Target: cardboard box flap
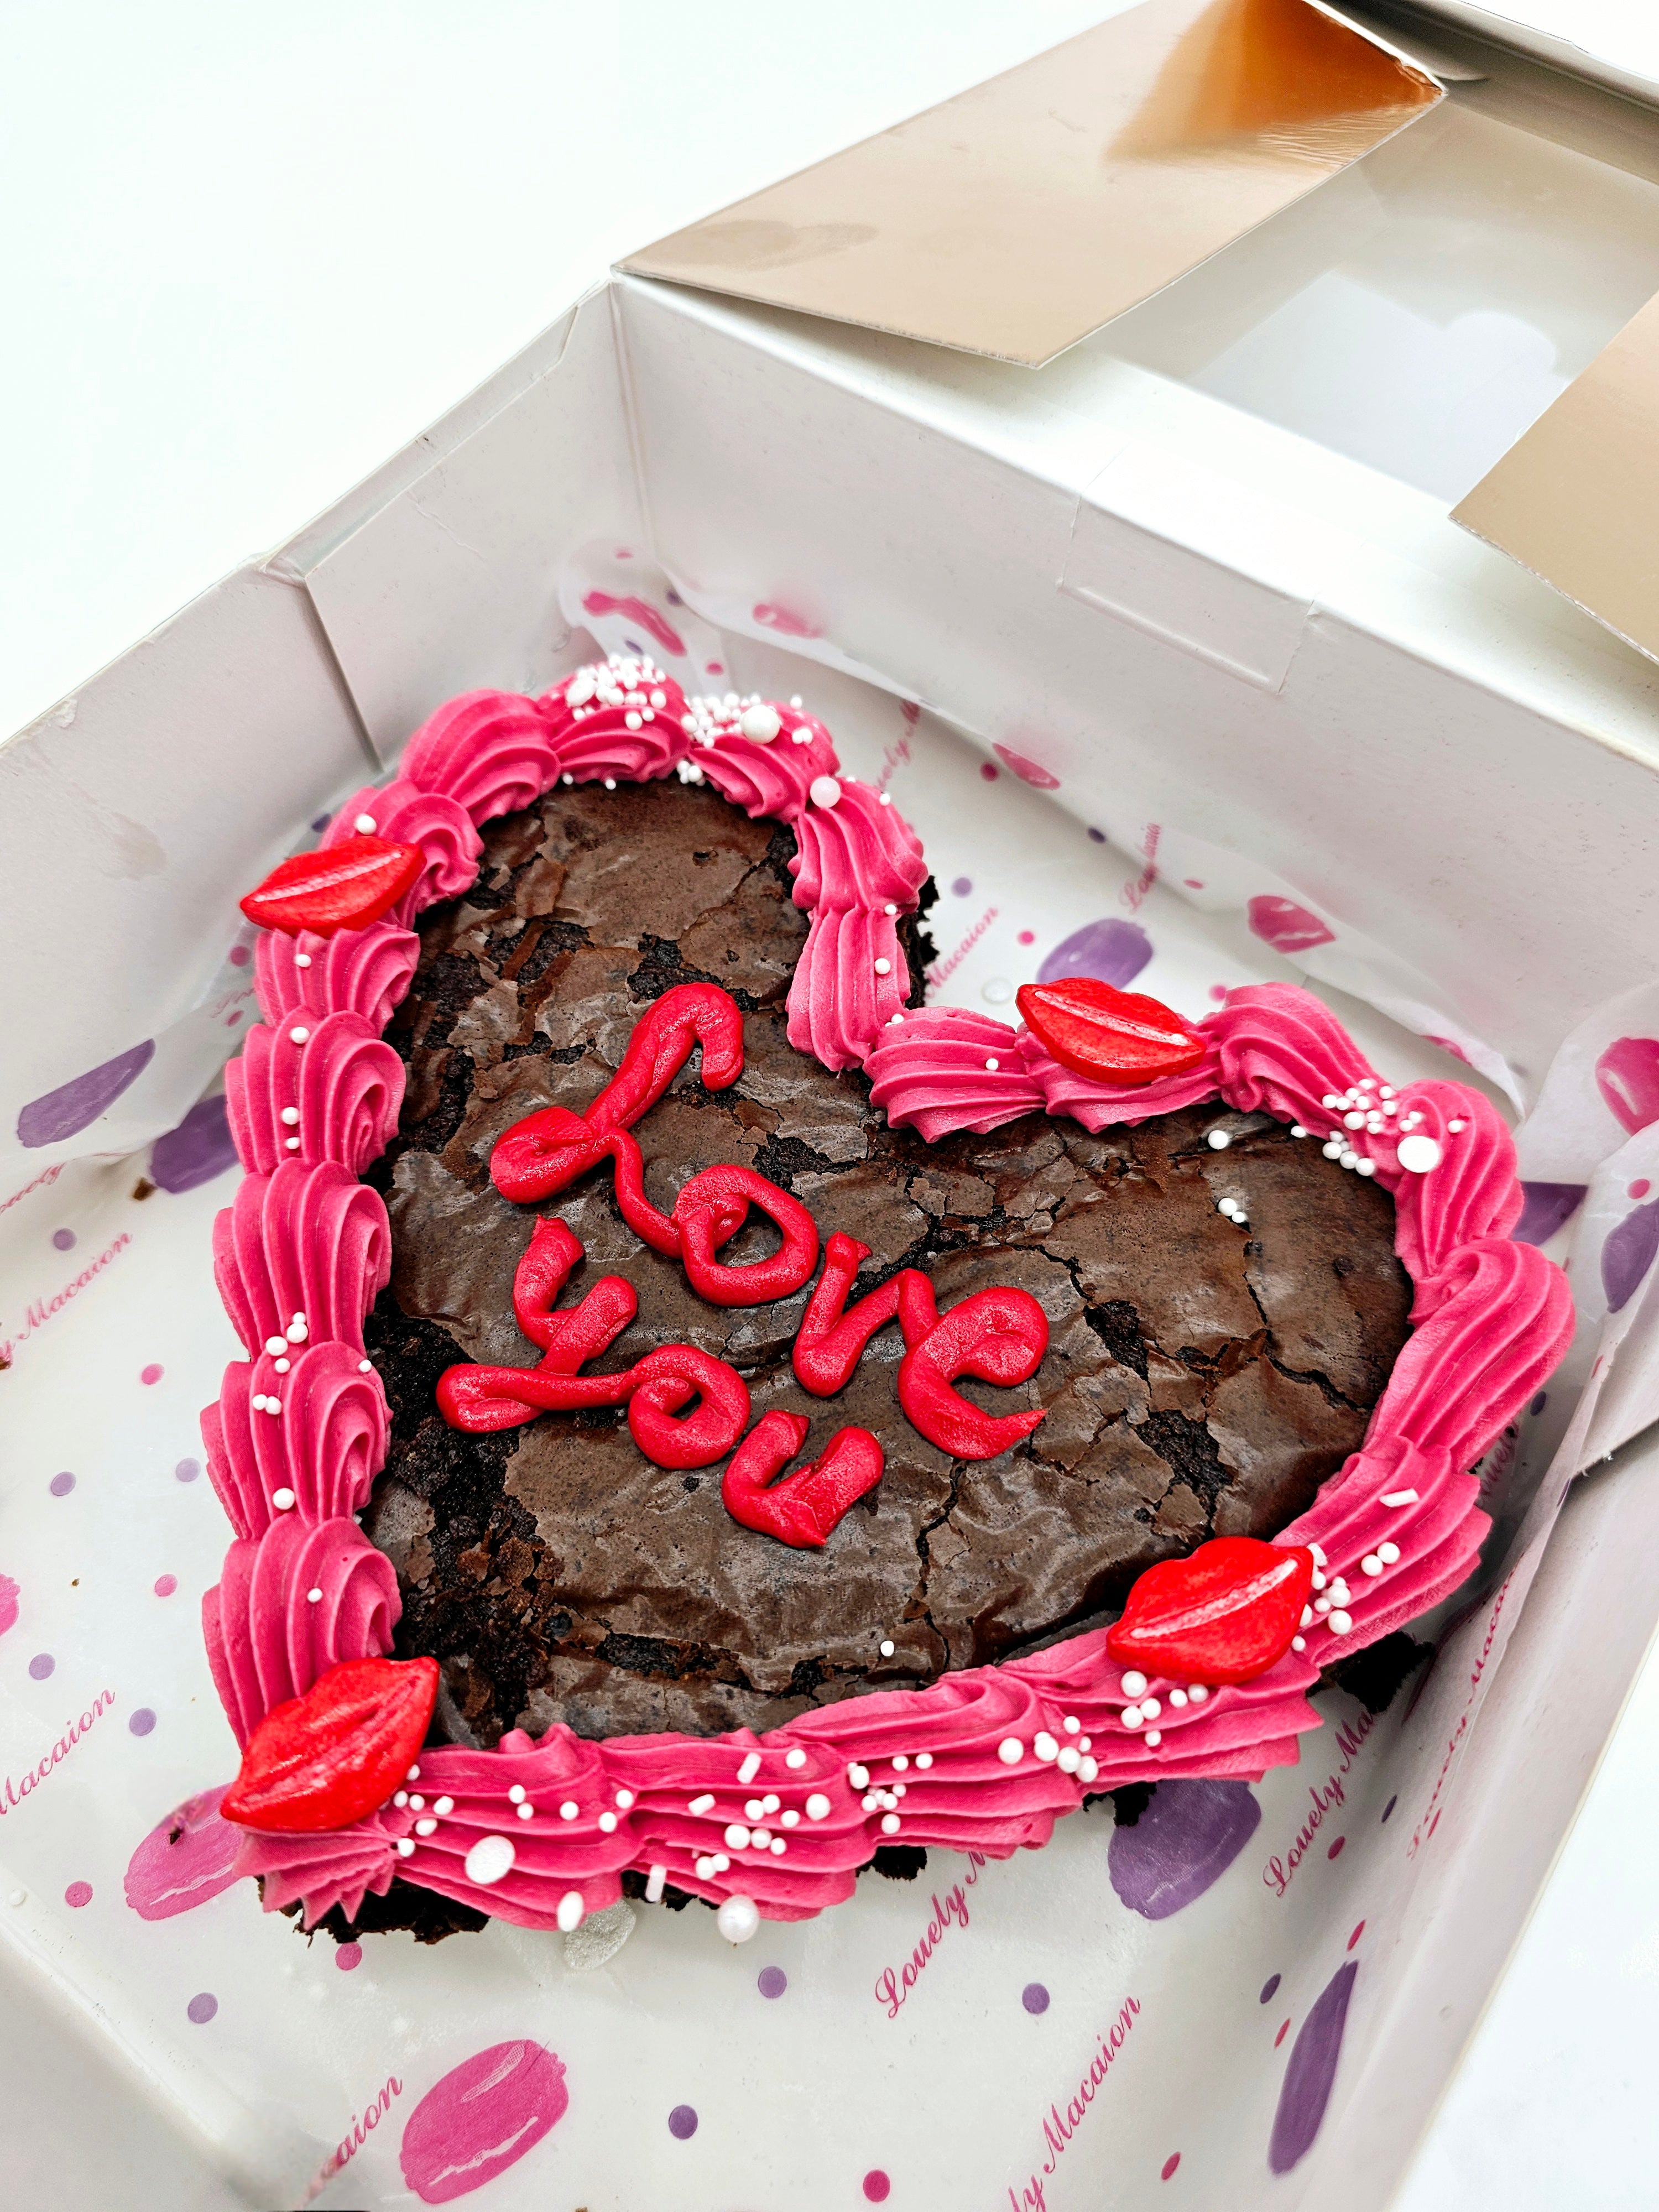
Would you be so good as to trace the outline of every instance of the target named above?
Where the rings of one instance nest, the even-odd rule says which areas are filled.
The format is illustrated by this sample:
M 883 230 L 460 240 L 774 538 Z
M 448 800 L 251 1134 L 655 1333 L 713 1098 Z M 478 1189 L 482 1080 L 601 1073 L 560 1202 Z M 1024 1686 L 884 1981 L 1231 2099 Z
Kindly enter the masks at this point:
M 1453 511 L 1453 520 L 1514 557 L 1632 645 L 1659 659 L 1659 552 L 1652 522 L 1659 506 L 1659 301 L 1657 297 L 1641 310 Z
M 1158 290 L 1381 143 L 1444 95 L 1433 76 L 1310 0 L 1148 0 L 1060 46 L 629 257 L 626 270 L 1037 367 Z

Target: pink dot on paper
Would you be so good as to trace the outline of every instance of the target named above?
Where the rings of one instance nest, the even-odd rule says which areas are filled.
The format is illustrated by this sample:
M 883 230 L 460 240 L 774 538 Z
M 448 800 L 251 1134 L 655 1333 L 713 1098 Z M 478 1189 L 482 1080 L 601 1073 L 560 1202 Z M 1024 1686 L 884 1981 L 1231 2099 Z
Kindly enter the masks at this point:
M 50 1493 L 55 1497 L 64 1497 L 70 1493 L 76 1486 L 76 1477 L 72 1472 L 62 1471 L 53 1476 L 49 1485 Z
M 177 1577 L 169 1572 L 159 1577 L 154 1583 L 154 1592 L 156 1596 L 162 1598 L 169 1597 L 176 1592 L 178 1586 Z
M 872 2203 L 884 2203 L 890 2192 L 890 2181 L 889 2176 L 880 2169 L 872 2169 L 864 2176 L 862 2185 L 863 2193 L 866 2200 Z
M 165 1370 L 160 1364 L 150 1363 L 141 1370 L 140 1377 L 141 1382 L 146 1385 L 154 1385 L 162 1378 Z
M 235 1026 L 241 1018 L 241 1011 L 238 1008 L 228 1012 L 226 1018 L 225 1026 Z
M 248 947 L 241 944 L 236 944 L 230 948 L 227 955 L 228 963 L 239 968 L 248 964 L 251 956 Z
M 1223 984 L 1216 984 L 1209 987 L 1208 996 L 1212 1001 L 1218 1004 L 1224 1002 L 1228 994 L 1228 987 Z
M 60 1251 L 67 1251 L 74 1248 L 76 1239 L 75 1232 L 68 1228 L 61 1228 L 52 1233 L 52 1242 L 55 1249 Z
M 361 1963 L 362 1953 L 361 1945 L 354 1941 L 339 1946 L 335 1955 L 335 1963 L 338 1971 L 353 1972 Z
M 717 661 L 706 664 L 706 672 L 714 675 L 722 675 L 725 672 L 723 665 Z
M 1035 942 L 1035 933 L 1029 930 L 1024 930 L 1018 933 L 1017 941 L 1023 945 L 1030 945 Z
M 64 1893 L 64 1899 L 67 1905 L 75 1909 L 82 1908 L 90 1902 L 94 1893 L 92 1886 L 84 1881 L 76 1881 L 67 1887 Z
M 1194 890 L 1200 890 L 1205 888 L 1205 884 L 1202 879 L 1190 878 L 1182 879 L 1185 886 Z
M 193 1996 L 186 2006 L 187 2017 L 194 2024 L 206 2024 L 216 2016 L 218 2008 L 218 2000 L 212 1993 L 204 1991 Z
M 1646 1197 L 1652 1186 L 1649 1178 L 1642 1177 L 1632 1182 L 1628 1187 L 1627 1194 L 1631 1200 L 1640 1200 Z
M 1181 2164 L 1181 2154 L 1177 2152 L 1166 2160 L 1161 2170 L 1161 2179 L 1166 2182 L 1172 2178 Z
M 1282 2043 L 1291 2024 L 1287 2018 L 1282 2024 L 1274 2039 L 1274 2048 L 1279 2047 Z
M 1340 1854 L 1346 1844 L 1346 1836 L 1339 1836 L 1330 1845 L 1328 1851 L 1328 1859 L 1334 1860 Z
M 1000 771 L 994 764 L 988 762 L 981 763 L 980 772 L 982 779 L 988 782 L 998 780 Z M 866 2182 L 866 2195 L 869 2188 Z
M 1363 1935 L 1366 1923 L 1363 1919 L 1354 1929 L 1348 1941 L 1346 1948 L 1350 1952 L 1355 1948 Z

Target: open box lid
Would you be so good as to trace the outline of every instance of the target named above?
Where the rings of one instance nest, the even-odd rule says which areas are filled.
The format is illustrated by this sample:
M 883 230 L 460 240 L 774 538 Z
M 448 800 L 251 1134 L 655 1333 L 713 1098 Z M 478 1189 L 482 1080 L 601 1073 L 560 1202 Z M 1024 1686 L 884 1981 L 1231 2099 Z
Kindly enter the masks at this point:
M 1351 165 L 1441 100 L 1443 88 L 1428 71 L 1312 0 L 1146 0 L 1051 51 L 628 257 L 626 270 L 1039 367 Z

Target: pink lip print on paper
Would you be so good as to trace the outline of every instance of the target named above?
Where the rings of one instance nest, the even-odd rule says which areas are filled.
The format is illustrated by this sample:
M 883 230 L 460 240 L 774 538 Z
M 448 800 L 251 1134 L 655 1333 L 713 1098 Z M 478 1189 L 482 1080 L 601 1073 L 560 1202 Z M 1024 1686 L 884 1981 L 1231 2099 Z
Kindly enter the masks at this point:
M 1246 907 L 1247 921 L 1251 932 L 1278 951 L 1289 957 L 1334 941 L 1334 933 L 1315 915 L 1294 901 L 1282 896 L 1263 895 L 1250 898 Z
M 1073 976 L 1088 976 L 1124 990 L 1149 963 L 1154 950 L 1145 929 L 1138 924 L 1116 917 L 1091 922 L 1068 937 L 1047 957 L 1038 969 L 1037 982 L 1046 984 Z
M 1000 743 L 994 743 L 992 749 L 1008 769 L 1027 784 L 1039 789 L 1054 790 L 1060 787 L 1060 780 L 1046 769 L 1025 756 Z
M 684 641 L 665 618 L 650 603 L 636 595 L 617 596 L 596 588 L 586 593 L 581 603 L 585 611 L 596 617 L 615 614 L 645 631 L 664 652 L 675 658 L 685 658 L 687 649 Z
M 1659 1120 L 1659 1040 L 1648 1037 L 1624 1037 L 1616 1040 L 1603 1051 L 1595 1065 L 1596 1083 L 1605 1103 L 1627 1133 L 1633 1133 Z
M 1177 1779 L 1158 1783 L 1149 1803 L 1133 1824 L 1115 1826 L 1109 1848 L 1109 1875 L 1115 1892 L 1127 1907 L 1150 1920 L 1161 1920 L 1182 1909 L 1206 1891 L 1236 1859 L 1260 1824 L 1261 1809 L 1247 1784 L 1231 1780 Z
M 149 1038 L 23 1106 L 18 1115 L 16 1132 L 19 1142 L 27 1148 L 36 1148 L 66 1139 L 93 1123 L 137 1079 L 155 1054 L 155 1040 Z
M 162 1820 L 137 1847 L 126 1869 L 124 1886 L 127 1905 L 147 1922 L 170 1918 L 203 1905 L 235 1883 L 239 1833 L 217 1810 L 227 1784 L 186 1800 Z
M 817 638 L 823 635 L 821 629 L 803 616 L 784 606 L 770 603 L 758 603 L 752 608 L 752 617 L 758 624 L 783 635 L 804 638 Z
M 562 2062 L 550 2051 L 532 2039 L 502 2042 L 481 2051 L 446 2074 L 416 2106 L 404 2130 L 399 2154 L 404 2179 L 424 2204 L 445 2203 L 477 2191 L 521 2159 L 562 2118 L 569 2101 Z
M 1267 2163 L 1276 2175 L 1290 2172 L 1312 2146 L 1322 2122 L 1338 2063 L 1351 1992 L 1358 1969 L 1357 1960 L 1344 1964 L 1313 2004 L 1293 2045 L 1272 2129 Z
M 19 1585 L 8 1576 L 0 1573 L 0 1634 L 3 1634 L 15 1624 L 19 1613 Z

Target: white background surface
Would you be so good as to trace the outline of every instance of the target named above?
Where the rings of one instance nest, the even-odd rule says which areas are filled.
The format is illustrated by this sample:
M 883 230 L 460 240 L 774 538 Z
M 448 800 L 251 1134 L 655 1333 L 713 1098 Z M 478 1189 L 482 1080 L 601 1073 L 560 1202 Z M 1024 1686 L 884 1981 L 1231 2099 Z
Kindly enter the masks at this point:
M 621 252 L 1062 39 L 1114 10 L 1096 0 L 837 0 L 833 9 L 731 0 L 697 9 L 662 0 L 290 0 L 278 11 L 160 0 L 141 10 L 93 0 L 12 0 L 0 93 L 0 201 L 7 209 L 0 386 L 9 430 L 0 594 L 0 730 L 23 723 L 236 561 L 288 533 L 508 356 Z M 1647 2087 L 1659 2057 L 1659 1901 L 1652 1880 L 1659 1767 L 1659 1663 L 1650 1662 L 1579 1826 L 1401 2200 L 1402 2212 L 1653 2206 L 1659 2162 L 1659 2105 Z M 1616 0 L 1517 0 L 1510 11 L 1635 66 L 1659 70 L 1659 33 L 1651 9 Z

